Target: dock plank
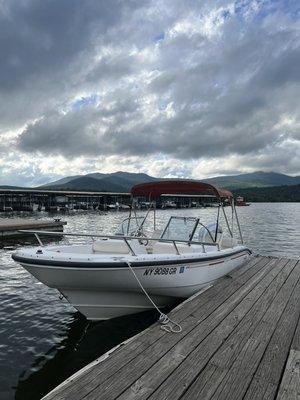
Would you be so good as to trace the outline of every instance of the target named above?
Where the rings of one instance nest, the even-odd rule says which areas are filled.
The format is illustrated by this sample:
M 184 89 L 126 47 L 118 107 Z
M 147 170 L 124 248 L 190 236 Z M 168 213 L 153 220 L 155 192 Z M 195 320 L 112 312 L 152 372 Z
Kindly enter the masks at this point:
M 300 310 L 299 304 L 300 302 L 300 292 L 299 287 L 300 283 L 299 280 L 295 292 L 295 296 L 296 296 L 286 309 L 279 322 L 275 332 L 271 339 L 269 344 L 266 350 L 244 398 L 244 400 L 259 400 L 263 398 L 265 400 L 270 400 L 276 398 L 277 385 L 280 380 L 283 373 L 290 349 L 296 327 L 299 320 Z
M 198 376 L 189 389 L 186 396 L 182 398 L 187 398 L 192 395 L 197 395 L 208 399 L 212 397 L 221 383 L 226 378 L 229 369 L 241 352 L 243 347 L 255 330 L 257 330 L 262 317 L 264 316 L 270 305 L 274 300 L 278 292 L 290 271 L 291 271 L 295 264 L 289 266 L 287 265 L 283 272 L 271 284 L 263 295 L 245 317 L 227 340 L 209 361 L 203 370 Z
M 88 392 L 90 386 L 94 380 L 100 384 L 113 375 L 123 367 L 127 366 L 134 359 L 145 351 L 150 346 L 165 336 L 166 332 L 160 329 L 158 324 L 155 324 L 140 334 L 133 340 L 125 346 L 122 346 L 113 353 L 113 357 L 108 358 L 105 363 L 97 364 L 90 369 L 85 371 L 75 389 L 72 383 L 72 378 L 65 386 L 56 399 L 79 398 L 81 395 L 81 391 L 84 393 Z M 170 313 L 170 317 L 176 321 L 181 322 L 189 316 L 194 320 L 194 312 L 197 311 L 198 316 L 202 315 L 203 318 L 224 302 L 229 297 L 258 273 L 263 270 L 262 274 L 266 273 L 265 267 L 269 264 L 268 268 L 271 269 L 275 261 L 266 257 L 254 257 L 248 263 L 233 272 L 225 278 L 221 278 L 215 285 L 201 295 L 201 302 L 198 302 L 194 297 L 193 301 L 183 303 L 187 306 L 180 306 Z M 190 329 L 194 326 L 191 323 Z
M 0 218 L 0 238 L 7 238 L 24 235 L 25 234 L 18 231 L 21 230 L 49 230 L 62 231 L 64 226 L 68 223 L 59 219 L 55 220 L 56 219 L 43 219 L 21 218 Z
M 193 308 L 193 312 L 188 314 L 181 322 L 183 329 L 183 333 L 170 336 L 160 329 L 157 330 L 160 340 L 146 345 L 143 352 L 139 354 L 123 367 L 118 369 L 119 378 L 117 383 L 114 382 L 114 375 L 110 373 L 110 377 L 106 379 L 106 373 L 97 374 L 93 381 L 94 391 L 104 380 L 106 388 L 102 396 L 110 396 L 111 390 L 115 393 L 118 387 L 122 388 L 130 383 L 134 383 L 134 378 L 138 379 L 142 373 L 148 366 L 150 367 L 157 359 L 158 355 L 162 356 L 167 351 L 184 337 L 199 323 L 210 315 L 217 307 L 222 307 L 222 313 L 228 313 L 227 302 L 224 306 L 225 299 L 230 298 L 235 292 L 235 286 L 228 285 L 222 296 L 215 297 L 201 307 L 197 301 L 198 307 Z M 264 262 L 257 266 L 258 274 L 254 274 L 251 281 L 248 275 L 241 279 L 239 289 L 242 295 L 248 289 L 244 284 L 255 286 L 260 279 L 261 274 L 265 274 L 273 269 L 275 260 L 263 260 L 269 263 L 269 268 L 265 268 L 261 265 L 266 265 Z M 68 395 L 77 396 L 87 395 L 90 390 L 89 386 L 84 386 L 79 393 L 72 392 Z M 233 304 L 239 301 L 239 297 L 232 297 Z M 202 294 L 208 296 L 210 290 Z M 128 378 L 128 371 L 130 371 L 130 381 Z M 215 292 L 213 287 L 211 290 Z
M 205 363 L 208 355 L 215 350 L 216 346 L 222 343 L 230 332 L 251 306 L 252 302 L 250 299 L 252 290 L 257 291 L 263 291 L 266 286 L 273 280 L 275 275 L 279 273 L 283 267 L 286 261 L 282 259 L 281 263 L 271 265 L 269 272 L 263 277 L 258 275 L 256 280 L 248 281 L 248 285 L 232 296 L 218 308 L 215 312 L 211 313 L 207 319 L 200 323 L 187 335 L 182 339 L 178 345 L 174 347 L 163 357 L 155 364 L 147 372 L 139 382 L 139 386 L 148 386 L 148 393 L 153 392 L 158 385 L 171 375 L 170 382 L 166 383 L 168 392 L 172 390 L 172 382 L 181 385 L 181 383 L 186 384 L 185 375 L 188 371 L 185 361 L 176 372 L 174 381 L 172 372 L 178 367 L 174 362 L 177 358 L 177 354 L 185 354 L 189 357 L 187 362 L 195 357 L 192 352 L 194 349 L 202 354 L 197 359 L 198 362 L 197 369 L 201 362 Z M 119 398 L 123 399 L 144 398 L 139 395 L 134 386 L 134 390 L 128 390 Z M 167 394 L 159 392 L 159 396 L 164 399 L 164 395 L 174 397 L 175 393 L 171 392 Z M 192 368 L 191 374 L 195 373 L 195 368 Z M 201 350 L 196 348 L 201 343 Z M 178 359 L 180 365 L 183 360 Z M 259 282 L 264 282 L 260 287 Z M 187 321 L 187 325 L 190 325 L 190 321 Z M 267 273 L 267 268 L 263 272 Z M 214 336 L 214 340 L 210 339 Z
M 291 347 L 291 349 L 298 350 L 300 350 L 300 318 L 299 318 L 297 326 L 294 334 L 293 341 Z
M 300 351 L 291 349 L 287 364 L 281 385 L 279 391 L 278 395 L 276 399 L 279 400 L 299 400 L 300 396 Z
M 214 399 L 263 399 L 268 400 L 275 399 L 278 392 L 278 400 L 299 398 L 299 379 L 300 289 L 300 264 L 297 260 L 279 259 L 268 257 L 254 257 L 244 266 L 225 277 L 218 280 L 213 287 L 183 303 L 170 314 L 171 318 L 181 323 L 184 332 L 173 334 L 163 332 L 157 323 L 125 343 L 110 354 L 105 355 L 97 361 L 72 377 L 45 397 L 46 400 L 57 400 L 70 399 L 74 400 L 117 399 L 121 400 Z
M 184 362 L 176 370 L 150 398 L 157 399 L 180 398 L 188 389 L 191 384 L 198 393 L 197 384 L 203 385 L 200 377 L 196 385 L 194 383 L 197 377 L 206 366 L 212 357 L 215 356 L 214 365 L 218 367 L 220 364 L 219 373 L 226 368 L 227 357 L 231 362 L 231 348 L 236 349 L 235 339 L 229 340 L 238 335 L 240 327 L 242 335 L 250 329 L 254 322 L 252 317 L 258 312 L 263 314 L 276 296 L 277 292 L 276 289 L 281 286 L 291 271 L 282 268 L 287 264 L 283 259 L 275 265 L 273 269 L 249 294 L 235 309 L 230 316 L 223 321 L 207 338 L 188 358 L 186 363 Z M 210 383 L 213 384 L 215 377 Z M 220 353 L 216 353 L 219 349 Z
M 292 291 L 295 284 L 295 277 L 299 279 L 300 271 L 295 268 L 278 292 L 274 287 L 274 283 L 270 288 L 270 291 L 275 289 L 276 296 L 270 305 L 265 310 L 259 303 L 257 309 L 253 308 L 254 313 L 249 313 L 250 319 L 247 324 L 241 327 L 240 331 L 237 330 L 232 336 L 224 345 L 224 350 L 217 353 L 211 361 L 216 366 L 222 368 L 216 370 L 213 376 L 213 383 L 209 389 L 214 389 L 213 395 L 215 399 L 240 399 L 244 397 L 245 392 L 258 365 L 272 334 L 276 328 L 277 322 L 284 311 L 289 298 L 286 293 L 291 289 Z M 299 299 L 300 291 L 295 291 L 295 298 L 293 298 L 292 306 L 294 307 Z M 199 388 L 201 385 L 201 375 L 197 380 Z M 263 398 L 260 392 L 259 399 Z M 212 398 L 208 395 L 207 399 Z
M 220 389 L 221 394 L 220 398 L 235 399 L 239 399 L 244 396 L 247 385 L 251 380 L 254 373 L 262 359 L 262 356 L 265 352 L 268 344 L 274 332 L 278 327 L 278 322 L 281 314 L 285 312 L 288 319 L 288 313 L 291 313 L 293 309 L 298 308 L 300 298 L 299 269 L 295 269 L 287 281 L 283 288 L 279 293 L 276 299 L 264 317 L 258 329 L 254 333 L 250 339 L 246 344 L 243 350 L 240 354 L 229 373 L 230 378 L 228 381 L 226 386 L 227 390 Z M 232 383 L 243 382 L 243 384 L 235 385 Z M 286 326 L 282 333 L 283 334 L 288 326 Z M 223 396 L 227 393 L 227 397 Z M 295 286 L 295 280 L 297 283 Z
M 284 400 L 291 399 L 296 400 L 300 399 L 300 316 L 298 320 L 297 326 L 294 332 L 294 335 L 291 347 L 283 377 L 276 400 Z

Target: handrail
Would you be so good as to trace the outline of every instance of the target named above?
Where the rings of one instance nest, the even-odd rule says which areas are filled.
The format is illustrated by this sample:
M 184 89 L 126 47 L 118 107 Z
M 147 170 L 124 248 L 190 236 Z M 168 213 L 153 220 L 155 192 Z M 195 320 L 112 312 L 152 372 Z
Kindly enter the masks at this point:
M 176 239 L 164 239 L 148 237 L 143 237 L 119 235 L 107 235 L 79 233 L 70 233 L 49 231 L 35 230 L 18 230 L 19 232 L 24 233 L 33 233 L 36 237 L 41 234 L 41 235 L 54 236 L 63 236 L 86 237 L 95 237 L 106 239 L 120 240 L 120 239 L 124 240 L 130 251 L 132 255 L 136 255 L 132 248 L 128 242 L 128 240 L 134 240 L 134 239 L 138 240 L 142 239 L 143 240 L 154 241 L 158 241 L 164 243 L 173 243 L 174 247 L 178 249 L 175 243 L 186 243 L 200 245 L 203 247 L 206 246 L 217 246 L 219 251 L 220 249 L 219 243 L 213 242 L 215 243 L 202 242 L 196 241 L 192 241 Z M 42 243 L 39 239 L 38 242 Z
M 125 238 L 124 237 L 124 241 L 128 247 L 132 255 L 135 256 L 136 255 L 134 251 L 130 245 L 127 239 Z
M 177 255 L 179 255 L 180 254 L 178 248 L 176 244 L 176 241 L 175 240 L 171 241 L 173 242 L 173 245 L 175 249 Z

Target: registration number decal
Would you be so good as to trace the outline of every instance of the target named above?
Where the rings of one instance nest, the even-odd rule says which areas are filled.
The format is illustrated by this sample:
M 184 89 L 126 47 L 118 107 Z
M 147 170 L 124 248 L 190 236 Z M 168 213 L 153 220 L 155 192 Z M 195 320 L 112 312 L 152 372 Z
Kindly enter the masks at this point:
M 176 267 L 159 267 L 155 268 L 148 268 L 145 270 L 143 275 L 145 276 L 158 275 L 173 275 L 177 273 L 183 273 L 185 269 L 185 267 L 180 267 L 179 269 Z

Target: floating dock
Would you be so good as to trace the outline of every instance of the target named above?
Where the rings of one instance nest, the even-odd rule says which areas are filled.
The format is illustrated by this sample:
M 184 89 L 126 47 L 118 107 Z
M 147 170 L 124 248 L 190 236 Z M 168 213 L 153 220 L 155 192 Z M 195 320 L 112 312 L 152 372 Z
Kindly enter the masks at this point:
M 0 219 L 0 239 L 16 237 L 27 235 L 18 231 L 21 230 L 44 230 L 59 231 L 63 231 L 63 227 L 68 223 L 66 221 L 62 221 L 59 219 L 50 220 L 34 219 L 24 219 L 9 218 L 5 219 Z
M 194 296 L 182 303 L 170 313 L 170 317 L 182 326 L 182 333 L 166 333 L 157 323 L 104 355 L 71 377 L 43 398 L 49 400 L 69 399 L 76 400 L 108 399 L 131 400 L 143 399 L 160 400 L 222 399 L 235 400 L 267 400 L 271 399 L 284 400 L 300 399 L 300 261 L 295 260 L 256 256 L 245 265 L 217 281 L 215 285 L 204 292 Z

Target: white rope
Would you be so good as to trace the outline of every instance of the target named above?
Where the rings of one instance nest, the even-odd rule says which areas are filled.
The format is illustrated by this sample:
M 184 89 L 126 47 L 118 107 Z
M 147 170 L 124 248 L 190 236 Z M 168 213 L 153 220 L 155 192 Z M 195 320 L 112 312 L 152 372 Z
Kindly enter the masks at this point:
M 179 333 L 182 332 L 182 328 L 180 324 L 172 320 L 167 316 L 169 315 L 164 314 L 154 302 L 145 289 L 142 284 L 131 265 L 130 261 L 126 261 L 127 264 L 129 268 L 139 285 L 142 290 L 148 299 L 160 315 L 159 318 L 159 322 L 162 324 L 161 329 L 165 330 L 167 332 L 171 333 L 171 332 L 175 333 Z

